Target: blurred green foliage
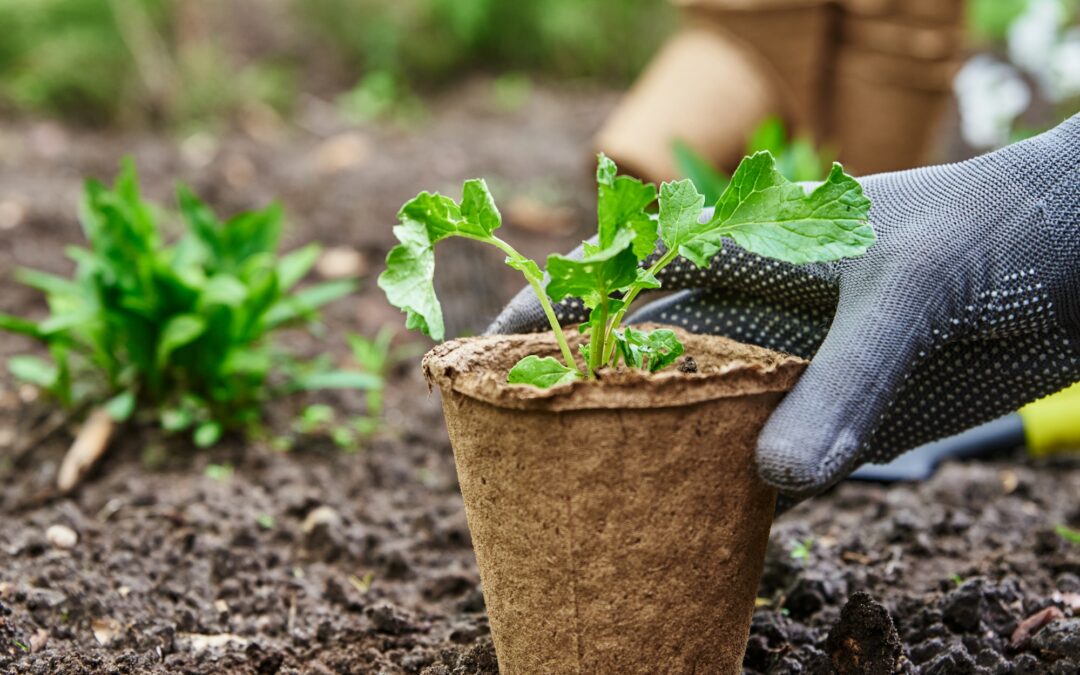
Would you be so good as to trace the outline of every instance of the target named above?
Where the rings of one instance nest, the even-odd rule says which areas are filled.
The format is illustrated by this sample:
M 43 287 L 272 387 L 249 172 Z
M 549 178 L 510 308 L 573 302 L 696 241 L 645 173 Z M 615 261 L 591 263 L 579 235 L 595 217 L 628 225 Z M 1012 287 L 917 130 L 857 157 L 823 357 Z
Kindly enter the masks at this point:
M 0 0 L 0 26 L 4 27 L 0 47 L 0 106 L 28 113 L 57 116 L 84 124 L 137 123 L 149 120 L 182 125 L 212 122 L 257 101 L 285 111 L 294 97 L 294 67 L 274 58 L 243 64 L 211 38 L 212 30 L 181 37 L 179 11 L 185 0 Z
M 225 430 L 256 432 L 261 428 L 264 404 L 275 396 L 314 389 L 353 388 L 382 390 L 382 378 L 375 374 L 336 370 L 324 358 L 308 362 L 295 359 L 272 338 L 283 328 L 313 322 L 320 306 L 351 293 L 353 281 L 329 282 L 295 290 L 319 256 L 314 244 L 280 256 L 277 251 L 282 225 L 282 209 L 276 204 L 222 221 L 184 185 L 177 190 L 183 233 L 173 244 L 165 241 L 166 212 L 141 198 L 135 167 L 128 161 L 112 189 L 94 181 L 87 182 L 80 218 L 90 246 L 66 251 L 77 267 L 71 279 L 32 270 L 21 270 L 20 281 L 45 293 L 51 314 L 40 323 L 0 313 L 0 328 L 35 338 L 49 348 L 51 362 L 24 354 L 8 361 L 14 375 L 49 392 L 60 404 L 77 409 L 104 406 L 115 419 L 154 418 L 169 432 L 189 431 L 199 447 L 215 444 Z
M 472 68 L 498 72 L 519 70 L 565 78 L 593 77 L 624 85 L 641 69 L 675 23 L 675 12 L 664 0 L 297 0 L 297 10 L 320 37 L 325 38 L 354 67 L 367 72 L 384 70 L 425 86 Z
M 171 125 L 210 124 L 257 101 L 287 113 L 301 85 L 351 90 L 340 102 L 347 113 L 363 119 L 389 114 L 414 118 L 422 114 L 412 91 L 440 86 L 469 71 L 519 72 L 566 78 L 592 77 L 623 85 L 638 72 L 674 23 L 675 12 L 665 0 L 422 0 L 219 0 L 219 4 L 205 4 L 197 0 L 0 0 L 0 109 L 55 116 L 87 124 L 159 122 Z M 268 38 L 258 24 L 275 25 Z

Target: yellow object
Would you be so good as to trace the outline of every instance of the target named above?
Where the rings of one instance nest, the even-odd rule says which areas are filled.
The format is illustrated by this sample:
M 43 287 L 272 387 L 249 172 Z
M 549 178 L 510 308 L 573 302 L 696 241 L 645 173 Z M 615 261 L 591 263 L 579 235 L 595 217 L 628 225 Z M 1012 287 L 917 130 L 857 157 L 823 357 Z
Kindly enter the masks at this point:
M 1020 414 L 1023 420 L 1025 433 L 1029 454 L 1033 457 L 1044 457 L 1066 450 L 1080 450 L 1080 382 L 1056 394 L 1039 400 L 1021 409 Z

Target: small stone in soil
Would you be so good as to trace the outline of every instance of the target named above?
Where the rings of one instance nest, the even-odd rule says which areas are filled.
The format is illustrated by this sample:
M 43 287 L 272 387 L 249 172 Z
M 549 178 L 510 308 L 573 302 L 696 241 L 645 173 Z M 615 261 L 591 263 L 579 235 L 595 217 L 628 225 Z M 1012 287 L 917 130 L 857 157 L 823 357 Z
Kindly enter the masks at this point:
M 683 373 L 698 373 L 698 366 L 692 356 L 685 356 L 678 366 L 678 370 Z
M 864 591 L 853 594 L 842 609 L 840 618 L 827 637 L 825 645 L 835 670 L 841 675 L 891 675 L 894 671 L 902 650 L 900 639 L 887 610 Z
M 72 529 L 64 525 L 57 524 L 49 527 L 46 531 L 45 535 L 48 542 L 56 548 L 66 550 L 71 549 L 78 543 L 78 534 Z

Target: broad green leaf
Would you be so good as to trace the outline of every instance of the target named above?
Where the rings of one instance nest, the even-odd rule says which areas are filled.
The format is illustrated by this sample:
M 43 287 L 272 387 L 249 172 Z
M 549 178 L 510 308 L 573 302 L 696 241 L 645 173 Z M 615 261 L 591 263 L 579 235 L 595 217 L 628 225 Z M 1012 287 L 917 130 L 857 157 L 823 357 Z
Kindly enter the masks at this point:
M 105 404 L 105 409 L 111 418 L 118 422 L 123 422 L 128 420 L 135 410 L 136 398 L 134 392 L 126 390 L 108 400 Z
M 197 315 L 187 314 L 173 317 L 165 324 L 158 341 L 156 357 L 159 368 L 167 363 L 171 354 L 177 349 L 186 345 L 199 338 L 206 329 L 207 325 L 205 319 Z
M 277 265 L 278 285 L 282 292 L 288 291 L 300 281 L 310 270 L 317 260 L 322 248 L 316 244 L 311 244 L 282 256 Z
M 196 447 L 205 448 L 212 446 L 219 441 L 223 433 L 223 427 L 219 422 L 213 421 L 200 423 L 196 428 L 193 437 Z
M 382 378 L 376 375 L 354 371 L 336 371 L 308 374 L 297 379 L 294 384 L 299 390 L 347 389 L 358 389 L 365 390 L 381 388 L 383 384 Z
M 876 238 L 868 221 L 870 204 L 857 181 L 844 173 L 840 165 L 834 163 L 827 180 L 808 195 L 799 184 L 790 182 L 777 170 L 771 154 L 759 153 L 743 160 L 717 205 L 712 220 L 697 228 L 690 227 L 680 232 L 679 252 L 703 267 L 720 247 L 722 237 L 729 237 L 745 249 L 757 254 L 797 264 L 831 261 L 863 254 Z
M 547 293 L 556 303 L 567 297 L 581 297 L 588 307 L 596 307 L 604 297 L 633 283 L 637 277 L 638 259 L 631 246 L 632 232 L 622 231 L 611 246 L 599 252 L 577 260 L 561 255 L 550 255 L 547 259 L 547 272 L 550 278 L 546 288 Z
M 415 220 L 407 220 L 393 229 L 400 243 L 389 252 L 386 261 L 386 268 L 378 278 L 378 286 L 385 292 L 389 303 L 407 313 L 406 326 L 410 329 L 417 329 L 438 342 L 443 340 L 445 331 L 441 307 L 433 286 L 435 260 L 432 242 L 425 227 Z
M 615 163 L 601 153 L 598 159 L 597 177 L 598 183 L 598 245 L 600 249 L 609 248 L 624 229 L 633 233 L 634 254 L 641 260 L 654 252 L 657 239 L 657 222 L 644 210 L 656 200 L 657 193 L 654 184 L 643 184 L 640 180 L 627 176 L 616 176 Z
M 704 199 L 689 179 L 662 184 L 660 192 L 659 225 L 661 239 L 668 250 L 677 250 L 680 255 L 689 259 L 700 267 L 706 266 L 711 258 L 721 249 L 721 239 L 711 231 L 708 225 L 700 222 Z
M 465 181 L 463 192 L 463 203 L 460 207 L 453 199 L 437 193 L 422 192 L 403 206 L 398 214 L 400 222 L 414 221 L 422 225 L 431 245 L 447 237 L 457 235 L 475 237 L 483 239 L 490 238 L 494 230 L 500 226 L 501 219 L 485 182 L 479 179 Z
M 511 384 L 528 384 L 544 389 L 572 382 L 580 377 L 577 371 L 568 367 L 551 357 L 541 357 L 530 355 L 519 361 L 509 372 L 507 381 Z
M 57 381 L 58 371 L 54 365 L 34 356 L 21 355 L 12 357 L 8 361 L 8 368 L 15 377 L 29 383 L 45 389 L 51 389 Z
M 501 216 L 490 193 L 485 181 L 478 179 L 471 179 L 464 182 L 461 206 L 461 211 L 467 222 L 479 225 L 481 230 L 488 236 L 501 226 Z

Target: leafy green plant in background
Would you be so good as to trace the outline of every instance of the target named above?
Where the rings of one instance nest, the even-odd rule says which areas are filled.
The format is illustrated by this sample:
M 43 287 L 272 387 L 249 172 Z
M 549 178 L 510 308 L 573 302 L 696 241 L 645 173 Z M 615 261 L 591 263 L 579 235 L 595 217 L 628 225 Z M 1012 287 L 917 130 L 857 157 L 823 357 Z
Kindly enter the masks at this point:
M 614 162 L 600 154 L 598 165 L 598 236 L 583 245 L 582 258 L 548 255 L 546 272 L 495 234 L 502 219 L 484 180 L 466 180 L 460 203 L 437 193 L 422 192 L 399 210 L 400 224 L 393 229 L 400 243 L 389 253 L 378 283 L 391 303 L 407 313 L 406 325 L 440 341 L 444 336 L 443 314 L 433 286 L 435 244 L 449 237 L 462 237 L 491 245 L 506 253 L 506 264 L 523 273 L 549 321 L 564 360 L 528 355 L 512 368 L 507 381 L 546 388 L 585 377 L 594 378 L 600 369 L 620 364 L 653 372 L 672 364 L 684 350 L 674 333 L 664 328 L 647 333 L 620 324 L 639 293 L 662 286 L 656 275 L 680 256 L 701 269 L 708 266 L 727 238 L 753 253 L 797 264 L 828 261 L 860 255 L 876 240 L 868 219 L 870 203 L 857 182 L 835 163 L 826 180 L 810 193 L 784 177 L 778 170 L 773 156 L 765 150 L 744 159 L 716 203 L 711 217 L 703 218 L 705 198 L 688 179 L 660 185 L 658 214 L 654 217 L 648 210 L 657 198 L 656 186 L 617 173 Z M 580 350 L 586 367 L 580 369 L 551 305 L 570 297 L 581 298 L 591 315 L 579 328 L 590 337 Z
M 835 158 L 834 154 L 826 149 L 818 149 L 808 137 L 789 137 L 784 122 L 778 117 L 769 117 L 761 122 L 747 141 L 746 154 L 768 151 L 776 158 L 777 168 L 781 174 L 790 180 L 798 182 L 823 180 L 828 174 L 832 163 Z M 696 152 L 685 142 L 676 139 L 672 145 L 676 166 L 681 175 L 691 180 L 709 203 L 714 202 L 725 191 L 730 178 L 708 160 Z
M 93 180 L 87 183 L 80 216 L 89 247 L 70 247 L 66 253 L 77 265 L 72 279 L 32 270 L 19 271 L 20 281 L 45 293 L 51 315 L 41 322 L 0 314 L 0 328 L 30 336 L 48 347 L 52 362 L 26 355 L 13 357 L 8 364 L 14 375 L 49 392 L 63 405 L 79 409 L 104 405 L 115 420 L 125 421 L 136 414 L 156 417 L 166 431 L 191 433 L 197 446 L 212 446 L 227 430 L 254 431 L 262 425 L 264 403 L 278 395 L 321 388 L 381 388 L 378 375 L 335 371 L 320 362 L 298 362 L 272 340 L 276 331 L 316 319 L 318 308 L 355 290 L 352 280 L 295 288 L 315 262 L 320 249 L 313 244 L 279 257 L 277 251 L 282 224 L 281 206 L 241 213 L 223 222 L 184 185 L 177 189 L 183 235 L 171 245 L 163 239 L 161 210 L 141 197 L 134 164 L 126 161 L 113 189 Z
M 384 400 L 385 384 L 398 364 L 422 354 L 425 348 L 416 343 L 409 343 L 399 346 L 393 346 L 395 331 L 389 327 L 383 327 L 373 339 L 359 334 L 348 334 L 347 339 L 356 367 L 351 372 L 362 373 L 372 378 L 371 386 L 365 387 L 365 414 L 344 418 L 332 407 L 318 403 L 307 406 L 293 423 L 294 431 L 302 435 L 322 435 L 327 437 L 343 450 L 355 451 L 365 442 L 380 432 L 384 424 Z M 297 442 L 295 438 L 282 436 L 275 438 L 276 447 L 283 450 L 291 447 Z

